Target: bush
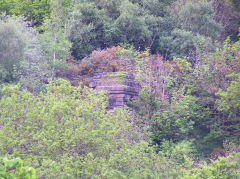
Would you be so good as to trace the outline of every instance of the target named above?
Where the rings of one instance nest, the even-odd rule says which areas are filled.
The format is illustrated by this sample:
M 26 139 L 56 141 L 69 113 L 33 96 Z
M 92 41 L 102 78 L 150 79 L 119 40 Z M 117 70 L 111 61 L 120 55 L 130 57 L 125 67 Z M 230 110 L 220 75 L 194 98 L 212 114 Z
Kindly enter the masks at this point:
M 0 103 L 0 153 L 5 155 L 10 154 L 24 158 L 26 164 L 35 167 L 39 178 L 90 178 L 94 177 L 107 178 L 144 178 L 169 177 L 176 174 L 175 165 L 160 155 L 157 155 L 151 147 L 148 147 L 148 143 L 145 139 L 144 130 L 137 126 L 134 121 L 131 112 L 126 109 L 118 109 L 110 111 L 106 111 L 107 103 L 107 98 L 104 92 L 98 92 L 98 96 L 95 91 L 86 87 L 82 88 L 81 85 L 77 87 L 71 86 L 69 82 L 59 79 L 46 86 L 48 91 L 46 95 L 40 94 L 38 97 L 25 90 L 20 90 L 18 86 L 3 87 L 3 96 Z
M 98 72 L 109 72 L 128 71 L 133 72 L 134 66 L 134 59 L 131 55 L 131 52 L 119 46 L 116 47 L 108 48 L 104 50 L 96 50 L 92 52 L 89 56 L 83 59 L 79 67 L 80 71 L 80 74 L 84 75 L 89 74 L 91 75 Z
M 5 157 L 6 158 L 0 158 L 0 177 L 3 178 L 12 179 L 16 178 L 29 179 L 35 179 L 36 177 L 35 169 L 31 167 L 23 167 L 23 161 L 19 158 L 9 159 Z
M 48 66 L 45 59 L 39 44 L 38 38 L 38 34 L 35 29 L 29 27 L 29 23 L 23 17 L 13 16 L 2 16 L 0 19 L 0 39 L 5 39 L 0 41 L 0 83 L 12 83 L 21 82 L 22 87 L 27 88 L 34 93 L 38 93 L 44 89 L 43 81 L 48 77 Z
M 217 179 L 235 179 L 239 178 L 240 174 L 240 153 L 236 153 L 232 155 L 225 158 L 219 158 L 219 160 L 213 161 L 211 161 L 211 163 L 209 165 L 205 163 L 197 168 L 189 170 L 183 170 L 183 173 L 181 178 L 188 179 L 204 179 L 208 178 Z

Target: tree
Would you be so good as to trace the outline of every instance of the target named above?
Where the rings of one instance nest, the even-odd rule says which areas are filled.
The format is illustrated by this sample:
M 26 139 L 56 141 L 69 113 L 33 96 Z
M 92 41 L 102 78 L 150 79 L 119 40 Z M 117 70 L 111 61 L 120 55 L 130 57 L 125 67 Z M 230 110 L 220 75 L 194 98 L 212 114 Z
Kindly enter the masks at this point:
M 80 85 L 76 87 L 71 86 L 70 82 L 58 78 L 56 81 L 52 81 L 47 87 L 47 91 L 46 95 L 42 94 L 35 96 L 26 90 L 20 90 L 19 86 L 13 86 L 5 87 L 2 92 L 3 96 L 0 102 L 0 153 L 4 155 L 10 153 L 15 156 L 23 158 L 27 165 L 33 166 L 36 170 L 38 177 L 43 178 L 59 177 L 70 178 L 83 178 L 98 177 L 115 178 L 124 177 L 137 178 L 142 177 L 146 178 L 167 177 L 176 176 L 176 164 L 171 167 L 171 161 L 166 159 L 161 155 L 154 152 L 153 148 L 149 147 L 146 139 L 145 130 L 135 124 L 132 113 L 127 109 L 117 109 L 107 111 L 107 98 L 104 91 L 100 91 L 97 96 L 94 90 Z
M 214 11 L 211 2 L 205 1 L 191 0 L 187 0 L 189 1 L 177 1 L 174 5 L 172 10 L 172 14 L 177 20 L 179 26 L 183 29 L 187 31 L 191 31 L 194 35 L 198 34 L 203 35 L 203 36 L 212 38 L 213 40 L 217 40 L 219 37 L 222 28 L 221 24 L 217 23 L 214 19 Z
M 8 16 L 9 15 L 20 15 L 25 17 L 29 21 L 31 26 L 36 26 L 38 27 L 42 25 L 45 19 L 45 18 L 49 17 L 51 11 L 50 4 L 51 1 L 49 0 L 30 0 L 32 1 L 26 0 L 0 0 L 0 14 L 6 12 Z
M 231 139 L 237 143 L 240 143 L 239 139 L 240 137 L 240 122 L 239 124 L 240 116 L 239 117 L 240 110 L 240 73 L 236 74 L 233 74 L 230 76 L 236 79 L 232 81 L 230 86 L 228 87 L 226 91 L 224 91 L 220 90 L 217 94 L 220 98 L 217 102 L 218 102 L 218 109 L 221 111 L 225 112 L 226 119 L 223 125 L 225 125 L 225 128 L 223 129 L 225 132 L 225 134 L 224 134 L 226 137 Z
M 227 110 L 221 110 L 224 108 L 218 108 L 218 102 L 219 97 L 218 92 L 222 91 L 226 91 L 231 86 L 231 82 L 235 79 L 230 77 L 232 73 L 238 74 L 239 72 L 240 61 L 239 57 L 239 50 L 240 46 L 239 42 L 232 44 L 230 43 L 230 39 L 227 39 L 224 43 L 223 47 L 217 49 L 215 53 L 201 54 L 199 57 L 199 62 L 194 71 L 194 76 L 191 81 L 191 88 L 195 92 L 191 93 L 195 95 L 201 96 L 201 100 L 205 106 L 208 106 L 211 111 L 212 115 L 212 122 L 209 138 L 214 138 L 216 137 L 220 139 L 220 141 L 227 140 L 234 141 L 238 143 L 238 132 L 239 126 L 237 125 L 238 121 L 238 116 L 234 108 Z M 232 106 L 230 100 L 228 106 Z M 226 108 L 228 102 L 226 101 L 225 106 Z M 231 114 L 233 115 L 231 118 Z
M 166 35 L 171 29 L 172 24 L 170 25 L 166 24 L 169 19 L 164 21 L 161 17 L 162 17 L 164 7 L 166 7 L 168 3 L 160 3 L 156 1 L 152 2 L 146 1 L 136 1 L 124 0 L 112 1 L 98 0 L 90 2 L 80 0 L 73 2 L 73 10 L 70 14 L 71 34 L 71 41 L 73 42 L 72 55 L 80 59 L 89 54 L 94 50 L 98 48 L 101 49 L 119 45 L 121 43 L 133 45 L 136 49 L 143 50 L 146 48 L 150 48 L 155 53 L 164 51 L 159 47 L 160 39 L 159 41 L 160 36 Z
M 36 177 L 36 173 L 34 168 L 30 167 L 23 167 L 23 161 L 19 158 L 9 159 L 5 157 L 4 159 L 0 158 L 0 177 L 3 178 L 24 178 L 35 179 Z
M 6 17 L 2 17 L 0 21 L 0 38 L 5 40 L 1 40 L 0 45 L 0 66 L 1 64 L 0 70 L 1 68 L 0 76 L 1 82 L 11 82 L 16 80 L 16 71 L 19 67 L 20 65 L 20 61 L 24 59 L 24 51 L 26 47 L 26 43 L 25 41 L 26 37 L 24 33 L 22 33 L 22 30 L 26 30 L 23 28 L 25 28 L 22 23 L 22 19 L 18 19 L 17 17 L 10 18 Z
M 215 13 L 214 19 L 218 22 L 221 23 L 224 28 L 224 30 L 222 33 L 222 39 L 225 40 L 227 36 L 230 36 L 231 40 L 235 41 L 239 40 L 238 33 L 238 29 L 240 25 L 240 13 L 239 15 L 240 8 L 238 0 L 214 0 L 213 3 L 213 5 Z
M 53 78 L 54 77 L 56 72 L 57 72 L 58 65 L 62 66 L 62 60 L 64 60 L 71 55 L 70 54 L 71 43 L 68 39 L 69 35 L 69 29 L 67 28 L 66 19 L 68 13 L 68 9 L 64 6 L 65 0 L 56 0 L 51 3 L 52 8 L 51 17 L 45 21 L 43 26 L 44 31 L 45 32 L 40 35 L 40 39 L 42 48 L 44 51 L 50 67 L 51 73 L 51 77 Z
M 203 46 L 206 50 L 206 52 L 210 51 L 214 51 L 215 45 L 216 47 L 215 41 L 220 39 L 220 34 L 223 29 L 220 23 L 217 23 L 214 18 L 214 11 L 211 2 L 205 1 L 191 0 L 183 1 L 185 0 L 181 0 L 174 2 L 171 6 L 171 16 L 177 24 L 173 31 L 171 33 L 171 39 L 170 43 L 172 48 L 170 48 L 170 52 L 171 56 L 175 56 L 179 57 L 188 56 L 192 59 L 194 64 L 196 59 L 194 58 L 196 51 L 197 46 Z
M 239 74 L 239 43 L 230 44 L 230 40 L 227 40 L 222 48 L 217 49 L 215 52 L 208 53 L 203 49 L 198 49 L 198 62 L 191 64 L 189 58 L 179 58 L 175 59 L 171 62 L 167 61 L 165 62 L 159 57 L 150 55 L 146 52 L 138 53 L 136 60 L 136 74 L 143 87 L 138 99 L 134 107 L 136 113 L 140 115 L 144 122 L 149 124 L 152 136 L 153 144 L 159 144 L 158 150 L 161 150 L 162 142 L 167 140 L 176 144 L 184 140 L 191 140 L 194 146 L 197 150 L 200 157 L 206 157 L 211 153 L 214 148 L 221 148 L 224 140 L 229 140 L 238 143 L 239 124 L 238 111 L 232 110 L 227 110 L 223 113 L 217 109 L 217 93 L 219 89 L 226 91 L 230 84 L 232 79 L 228 75 L 234 72 Z M 228 107 L 231 108 L 231 102 Z
M 15 83 L 21 81 L 22 86 L 27 88 L 33 92 L 37 93 L 43 89 L 43 82 L 45 78 L 48 78 L 48 73 L 46 61 L 43 57 L 44 57 L 42 50 L 39 44 L 38 38 L 38 34 L 35 29 L 28 26 L 28 22 L 22 17 L 12 16 L 3 16 L 1 20 L 0 34 L 1 38 L 6 40 L 0 41 L 0 47 L 1 55 L 0 53 L 1 75 L 1 83 Z
M 213 161 L 212 160 L 210 164 L 205 163 L 201 165 L 200 164 L 197 168 L 189 170 L 183 170 L 182 174 L 180 178 L 185 179 L 201 179 L 210 178 L 217 179 L 234 178 L 238 178 L 240 174 L 240 168 L 239 153 L 233 153 L 233 154 L 225 158 L 220 158 L 219 160 Z
M 12 11 L 12 7 L 14 4 L 14 0 L 0 0 L 0 14 L 5 13 L 10 14 L 11 9 Z
M 120 29 L 120 33 L 122 33 L 123 41 L 126 43 L 133 44 L 136 49 L 143 50 L 147 47 L 147 45 L 151 39 L 152 33 L 148 27 L 146 16 L 144 16 L 143 11 L 139 6 L 138 4 L 129 2 L 131 1 L 126 0 L 122 2 L 120 8 L 119 6 L 120 14 L 120 15 L 116 21 L 117 25 Z
M 120 34 L 115 22 L 111 18 L 106 15 L 106 9 L 99 9 L 96 4 L 87 2 L 81 2 L 76 1 L 76 3 L 74 3 L 72 12 L 70 14 L 70 20 L 69 24 L 71 25 L 71 33 L 70 38 L 73 43 L 72 52 L 73 56 L 77 58 L 77 59 L 81 59 L 92 52 L 94 50 L 99 48 L 102 49 L 113 46 L 122 41 L 118 38 Z

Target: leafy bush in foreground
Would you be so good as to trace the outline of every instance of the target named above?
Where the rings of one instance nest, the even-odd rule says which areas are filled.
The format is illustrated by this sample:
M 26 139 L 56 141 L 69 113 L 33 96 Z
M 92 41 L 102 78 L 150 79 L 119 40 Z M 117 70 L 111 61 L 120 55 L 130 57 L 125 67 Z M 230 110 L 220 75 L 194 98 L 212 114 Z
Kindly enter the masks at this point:
M 23 161 L 19 158 L 10 159 L 10 160 L 7 158 L 0 158 L 0 178 L 14 179 L 16 178 L 31 179 L 35 179 L 36 177 L 35 169 L 31 167 L 23 167 Z
M 175 164 L 171 163 L 166 159 L 156 154 L 152 148 L 148 147 L 148 143 L 145 140 L 144 130 L 136 125 L 130 112 L 126 109 L 119 109 L 112 111 L 106 111 L 107 103 L 107 99 L 104 92 L 99 92 L 96 96 L 96 91 L 82 86 L 75 87 L 71 86 L 69 82 L 59 79 L 46 86 L 48 91 L 46 95 L 35 96 L 26 90 L 20 90 L 18 86 L 11 86 L 3 88 L 3 96 L 0 102 L 0 153 L 2 156 L 10 154 L 23 158 L 26 164 L 35 167 L 38 178 L 90 178 L 94 177 L 107 178 L 143 178 L 170 177 L 176 175 Z
M 213 161 L 208 165 L 206 164 L 201 165 L 199 168 L 197 168 L 189 170 L 184 170 L 181 178 L 186 179 L 205 179 L 209 178 L 216 179 L 235 179 L 239 178 L 240 174 L 240 153 L 237 153 L 233 155 L 225 158 L 219 158 L 219 160 Z

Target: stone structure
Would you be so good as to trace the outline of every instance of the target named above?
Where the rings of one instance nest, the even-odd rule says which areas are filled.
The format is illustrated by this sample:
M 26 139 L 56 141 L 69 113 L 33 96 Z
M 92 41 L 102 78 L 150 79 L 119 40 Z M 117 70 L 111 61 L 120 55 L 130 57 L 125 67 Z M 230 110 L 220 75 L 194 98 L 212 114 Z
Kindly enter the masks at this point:
M 132 98 L 138 96 L 138 92 L 140 88 L 139 84 L 136 81 L 133 74 L 130 74 L 126 72 L 114 72 L 110 73 L 96 73 L 90 80 L 90 87 L 94 88 L 98 91 L 100 90 L 104 90 L 108 91 L 109 101 L 109 109 L 112 109 L 116 107 L 122 107 L 125 105 L 127 105 L 127 101 Z

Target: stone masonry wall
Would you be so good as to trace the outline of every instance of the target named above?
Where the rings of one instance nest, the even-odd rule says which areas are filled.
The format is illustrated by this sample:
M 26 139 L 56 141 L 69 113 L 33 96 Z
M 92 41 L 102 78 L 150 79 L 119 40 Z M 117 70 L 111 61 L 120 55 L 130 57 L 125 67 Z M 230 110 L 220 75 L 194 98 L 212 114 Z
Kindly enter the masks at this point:
M 132 99 L 134 97 L 138 96 L 138 92 L 140 88 L 140 87 L 136 81 L 133 74 L 131 74 L 123 72 L 114 72 L 110 73 L 96 73 L 90 80 L 90 87 L 94 88 L 98 91 L 100 90 L 104 90 L 108 91 L 109 103 L 109 109 L 112 109 L 116 107 L 122 107 L 127 104 L 128 99 Z

